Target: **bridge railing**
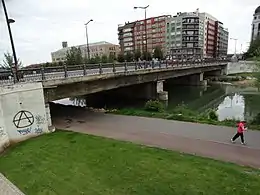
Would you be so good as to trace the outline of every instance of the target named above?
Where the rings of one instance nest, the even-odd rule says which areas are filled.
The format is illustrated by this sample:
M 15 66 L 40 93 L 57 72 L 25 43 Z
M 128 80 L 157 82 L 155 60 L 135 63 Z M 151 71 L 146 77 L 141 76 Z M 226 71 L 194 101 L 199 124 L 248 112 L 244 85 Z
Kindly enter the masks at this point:
M 215 65 L 219 63 L 223 63 L 228 61 L 218 60 L 191 61 L 182 61 L 165 60 L 161 61 L 153 61 L 145 62 L 147 61 L 139 62 L 131 62 L 117 63 L 93 64 L 71 65 L 67 65 L 65 64 L 61 66 L 48 67 L 32 68 L 21 68 L 15 75 L 13 70 L 5 70 L 0 72 L 0 85 L 4 85 L 11 84 L 15 82 L 28 82 L 49 80 L 65 78 L 72 77 L 78 77 L 83 76 L 105 74 L 123 72 L 127 73 L 128 72 L 132 72 L 147 69 L 163 69 L 172 68 L 176 69 L 208 66 Z

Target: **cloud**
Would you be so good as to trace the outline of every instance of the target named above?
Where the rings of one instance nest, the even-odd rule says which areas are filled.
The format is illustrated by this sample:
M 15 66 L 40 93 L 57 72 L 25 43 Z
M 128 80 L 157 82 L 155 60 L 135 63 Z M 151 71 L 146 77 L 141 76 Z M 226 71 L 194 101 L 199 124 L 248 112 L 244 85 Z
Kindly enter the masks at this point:
M 175 15 L 177 12 L 194 11 L 197 7 L 202 12 L 207 12 L 219 19 L 230 30 L 230 36 L 239 39 L 238 45 L 243 44 L 245 50 L 246 44 L 250 39 L 252 16 L 255 9 L 259 4 L 259 0 L 252 0 L 248 1 L 240 0 L 183 0 L 178 2 L 170 0 L 135 0 L 129 1 L 115 0 L 111 1 L 103 0 L 46 0 L 42 1 L 28 0 L 11 0 L 6 0 L 10 18 L 14 18 L 17 22 L 12 25 L 12 29 L 18 57 L 26 64 L 50 61 L 50 53 L 55 50 L 60 49 L 62 41 L 68 41 L 68 45 L 74 45 L 86 43 L 84 23 L 91 19 L 95 20 L 89 26 L 89 36 L 90 42 L 103 41 L 108 41 L 117 44 L 117 28 L 118 24 L 122 24 L 126 21 L 132 21 L 144 18 L 144 12 L 141 10 L 134 10 L 133 6 L 143 6 L 149 4 L 150 6 L 147 13 L 148 17 L 167 14 Z M 10 46 L 9 39 L 2 11 L 0 11 L 0 59 L 4 51 L 11 51 Z M 229 51 L 234 52 L 234 44 L 230 40 Z

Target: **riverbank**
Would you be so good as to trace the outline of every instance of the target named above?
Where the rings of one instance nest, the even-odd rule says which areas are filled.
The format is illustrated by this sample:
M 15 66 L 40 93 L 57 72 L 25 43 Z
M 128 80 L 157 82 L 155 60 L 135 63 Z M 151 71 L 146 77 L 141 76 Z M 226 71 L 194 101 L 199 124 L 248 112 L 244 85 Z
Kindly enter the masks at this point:
M 216 84 L 224 84 L 222 83 L 230 84 L 232 85 L 245 87 L 250 86 L 255 86 L 256 84 L 255 73 L 251 72 L 244 72 L 246 73 L 242 73 L 232 74 L 226 75 L 215 78 L 211 78 L 209 82 L 209 83 Z
M 28 195 L 43 194 L 61 194 L 65 195 L 76 194 L 100 194 L 104 195 L 115 194 L 129 194 L 144 195 L 167 194 L 209 194 L 213 195 L 224 194 L 258 194 L 260 178 L 258 170 L 228 163 L 166 150 L 137 145 L 130 143 L 72 132 L 58 131 L 57 132 L 32 139 L 12 147 L 0 158 L 0 171 L 19 187 Z M 244 186 L 243 189 L 237 186 Z M 244 185 L 244 180 L 248 182 Z
M 175 108 L 171 110 L 163 109 L 163 105 L 162 105 L 157 101 L 153 101 L 154 105 L 150 106 L 153 107 L 150 109 L 145 106 L 144 108 L 128 108 L 118 109 L 108 110 L 105 112 L 110 113 L 122 115 L 137 116 L 156 118 L 159 118 L 169 120 L 174 120 L 186 122 L 197 123 L 215 125 L 219 126 L 236 127 L 238 121 L 234 119 L 227 119 L 222 121 L 218 121 L 218 117 L 215 111 L 213 110 L 209 110 L 202 113 L 198 113 L 194 111 L 190 110 L 184 106 L 178 106 Z M 251 122 L 247 122 L 247 125 L 249 129 L 254 130 L 260 130 L 260 125 L 256 125 L 254 121 L 254 123 L 250 121 Z

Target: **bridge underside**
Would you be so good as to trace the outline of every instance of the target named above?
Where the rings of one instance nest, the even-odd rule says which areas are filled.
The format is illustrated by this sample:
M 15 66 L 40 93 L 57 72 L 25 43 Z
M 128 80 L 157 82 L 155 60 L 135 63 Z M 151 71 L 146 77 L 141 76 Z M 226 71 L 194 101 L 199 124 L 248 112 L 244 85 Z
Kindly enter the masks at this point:
M 151 70 L 130 73 L 120 74 L 113 74 L 83 77 L 79 78 L 73 78 L 51 81 L 47 81 L 43 83 L 44 89 L 45 102 L 50 102 L 56 100 L 65 98 L 70 97 L 82 96 L 91 94 L 95 94 L 99 92 L 106 91 L 123 87 L 135 86 L 125 91 L 128 95 L 130 94 L 134 94 L 141 97 L 153 97 L 157 82 L 158 81 L 165 81 L 175 79 L 182 76 L 184 80 L 188 81 L 187 84 L 191 84 L 200 85 L 203 80 L 204 74 L 215 71 L 220 72 L 221 70 L 226 68 L 226 65 L 217 65 L 219 66 L 201 67 L 197 68 L 189 69 L 184 68 L 179 70 L 172 69 L 162 70 Z M 138 88 L 134 85 L 140 85 Z M 150 91 L 148 90 L 150 87 Z

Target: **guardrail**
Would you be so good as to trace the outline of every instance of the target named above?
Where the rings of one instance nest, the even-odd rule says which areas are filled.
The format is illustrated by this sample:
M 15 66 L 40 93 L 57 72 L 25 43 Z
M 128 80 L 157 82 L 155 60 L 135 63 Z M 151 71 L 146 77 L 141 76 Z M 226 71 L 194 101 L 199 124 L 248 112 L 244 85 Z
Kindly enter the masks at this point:
M 65 64 L 62 66 L 49 67 L 33 68 L 23 68 L 17 71 L 16 75 L 13 70 L 5 70 L 0 72 L 0 85 L 5 85 L 12 84 L 18 82 L 29 82 L 36 81 L 34 82 L 40 81 L 58 79 L 72 77 L 88 76 L 89 75 L 105 74 L 121 72 L 126 72 L 124 73 L 148 69 L 166 69 L 171 67 L 174 68 L 185 68 L 183 67 L 190 68 L 200 66 L 206 66 L 215 65 L 219 63 L 223 63 L 228 61 L 207 60 L 201 61 L 185 61 L 179 62 L 167 60 L 160 61 L 154 62 L 155 61 L 145 62 L 132 62 L 118 63 L 94 64 L 72 65 L 68 66 Z

